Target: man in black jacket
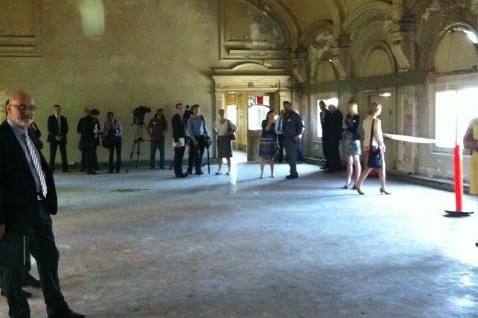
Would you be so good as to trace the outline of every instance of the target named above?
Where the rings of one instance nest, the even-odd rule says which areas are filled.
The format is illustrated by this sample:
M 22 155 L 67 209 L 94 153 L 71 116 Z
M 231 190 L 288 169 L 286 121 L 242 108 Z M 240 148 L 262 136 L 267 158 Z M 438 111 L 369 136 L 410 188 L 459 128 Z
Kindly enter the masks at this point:
M 48 136 L 47 140 L 50 144 L 50 167 L 54 172 L 55 168 L 55 161 L 56 153 L 59 146 L 61 156 L 62 166 L 63 172 L 68 172 L 68 166 L 66 146 L 67 142 L 68 124 L 67 120 L 65 116 L 61 115 L 61 105 L 54 105 L 54 115 L 49 116 L 47 124 L 48 128 Z
M 290 179 L 294 179 L 298 178 L 298 174 L 296 166 L 297 165 L 298 145 L 299 138 L 303 131 L 303 123 L 302 119 L 298 113 L 292 110 L 292 104 L 288 101 L 283 101 L 283 107 L 284 111 L 282 127 L 284 142 L 284 147 L 286 151 L 287 159 L 289 164 L 290 170 L 290 174 L 285 178 Z
M 26 93 L 19 91 L 12 94 L 6 109 L 7 119 L 0 126 L 0 265 L 4 275 L 6 293 L 10 317 L 30 318 L 30 309 L 22 289 L 25 261 L 25 255 L 29 250 L 36 259 L 45 301 L 49 318 L 81 318 L 85 316 L 74 312 L 68 306 L 61 292 L 58 274 L 59 251 L 56 246 L 53 232 L 51 215 L 56 214 L 58 207 L 56 190 L 52 172 L 45 159 L 28 134 L 28 126 L 32 120 L 35 107 L 32 97 Z
M 176 106 L 176 114 L 171 118 L 172 124 L 173 137 L 174 153 L 174 161 L 173 163 L 175 175 L 178 178 L 182 178 L 187 177 L 188 173 L 183 173 L 182 166 L 186 143 L 186 131 L 185 127 L 187 120 L 184 115 L 184 108 L 183 104 L 179 103 Z
M 323 132 L 323 137 L 327 146 L 327 152 L 326 156 L 327 162 L 327 168 L 325 172 L 332 173 L 336 172 L 341 170 L 341 163 L 339 147 L 340 141 L 342 137 L 343 130 L 342 129 L 343 115 L 339 109 L 334 105 L 329 104 L 328 107 L 328 111 Z

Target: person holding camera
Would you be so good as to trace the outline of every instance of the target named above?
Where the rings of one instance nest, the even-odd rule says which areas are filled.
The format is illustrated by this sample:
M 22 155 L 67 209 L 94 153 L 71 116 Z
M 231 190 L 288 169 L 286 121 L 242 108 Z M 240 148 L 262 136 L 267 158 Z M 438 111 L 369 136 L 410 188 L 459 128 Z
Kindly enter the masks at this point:
M 107 114 L 107 119 L 105 122 L 103 127 L 104 131 L 104 136 L 103 145 L 109 149 L 109 168 L 108 172 L 111 173 L 115 172 L 119 173 L 121 166 L 121 156 L 122 140 L 123 128 L 121 123 L 114 117 L 114 113 L 110 111 Z M 116 150 L 116 164 L 114 164 L 114 156 Z
M 200 113 L 200 107 L 197 103 L 191 107 L 192 116 L 187 120 L 187 129 L 190 140 L 190 147 L 189 154 L 192 159 L 189 163 L 188 172 L 190 175 L 192 172 L 192 166 L 194 163 L 195 169 L 195 175 L 202 175 L 203 157 L 206 145 L 206 139 L 209 138 L 207 128 L 204 117 Z

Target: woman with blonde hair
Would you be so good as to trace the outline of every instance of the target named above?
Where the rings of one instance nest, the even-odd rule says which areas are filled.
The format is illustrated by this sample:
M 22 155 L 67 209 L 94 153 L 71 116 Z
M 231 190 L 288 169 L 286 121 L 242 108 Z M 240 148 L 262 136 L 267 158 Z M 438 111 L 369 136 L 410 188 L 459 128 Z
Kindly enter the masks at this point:
M 345 157 L 346 165 L 345 185 L 341 188 L 347 189 L 351 186 L 352 175 L 353 173 L 355 182 L 357 182 L 361 173 L 361 169 L 360 156 L 361 152 L 360 131 L 360 117 L 358 113 L 358 106 L 356 102 L 349 101 L 346 105 L 346 115 L 344 118 L 342 126 L 343 132 L 343 152 Z
M 363 140 L 363 149 L 364 157 L 367 167 L 362 172 L 359 179 L 354 185 L 353 190 L 356 190 L 359 194 L 364 195 L 364 192 L 361 191 L 361 187 L 364 181 L 372 170 L 376 170 L 379 176 L 380 186 L 380 194 L 385 194 L 387 195 L 392 194 L 385 189 L 386 179 L 386 168 L 384 155 L 385 151 L 385 147 L 381 125 L 381 120 L 377 117 L 381 114 L 382 106 L 380 103 L 372 103 L 370 109 L 370 114 L 363 120 L 362 127 L 364 137 Z M 370 150 L 374 150 L 378 151 L 381 161 L 377 162 L 373 160 L 369 160 Z

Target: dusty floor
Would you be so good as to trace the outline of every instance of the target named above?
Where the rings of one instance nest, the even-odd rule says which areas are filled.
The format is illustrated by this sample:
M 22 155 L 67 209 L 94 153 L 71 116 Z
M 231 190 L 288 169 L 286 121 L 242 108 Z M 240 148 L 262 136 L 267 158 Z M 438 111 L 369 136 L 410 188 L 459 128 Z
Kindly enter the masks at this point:
M 130 169 L 128 173 L 89 175 L 74 173 L 56 175 L 60 201 L 60 213 L 54 219 L 57 242 L 61 253 L 60 270 L 63 291 L 72 308 L 91 317 L 240 318 L 351 317 L 383 318 L 402 317 L 478 317 L 478 248 L 474 247 L 478 236 L 478 215 L 462 218 L 446 218 L 444 210 L 456 207 L 453 193 L 392 181 L 388 182 L 392 196 L 380 195 L 377 179 L 368 179 L 364 185 L 365 197 L 340 188 L 343 184 L 343 174 L 324 174 L 316 166 L 304 164 L 299 166 L 300 179 L 284 180 L 289 168 L 284 164 L 276 166 L 276 178 L 258 179 L 258 164 L 238 163 L 231 176 L 214 176 L 215 165 L 209 175 L 175 179 L 171 170 Z M 35 295 L 30 301 L 33 317 L 47 317 L 40 290 L 30 289 Z M 464 196 L 464 211 L 478 210 L 476 197 Z M 0 299 L 0 317 L 7 317 L 6 301 Z

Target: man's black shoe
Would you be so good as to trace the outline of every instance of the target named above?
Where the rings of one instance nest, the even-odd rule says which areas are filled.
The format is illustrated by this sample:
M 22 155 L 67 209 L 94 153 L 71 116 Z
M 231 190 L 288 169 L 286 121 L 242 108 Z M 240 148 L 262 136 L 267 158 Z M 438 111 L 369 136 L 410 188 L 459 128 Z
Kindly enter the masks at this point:
M 176 175 L 176 178 L 185 178 L 189 175 L 187 173 L 184 173 Z
M 286 176 L 286 179 L 294 179 L 298 178 L 298 175 L 290 175 Z
M 203 175 L 203 172 L 202 171 L 198 171 L 194 174 L 199 175 Z
M 29 273 L 26 273 L 23 285 L 24 286 L 38 287 L 37 288 L 41 287 L 41 283 L 40 280 L 39 280 L 34 277 Z
M 33 294 L 25 290 L 22 290 L 22 292 L 25 298 L 30 298 L 34 295 Z M 6 297 L 6 291 L 3 289 L 1 289 L 1 293 L 0 291 L 1 296 Z
M 73 311 L 70 310 L 66 312 L 57 313 L 48 315 L 48 318 L 85 318 L 85 315 L 77 313 Z

